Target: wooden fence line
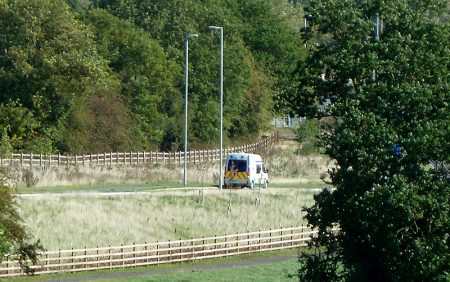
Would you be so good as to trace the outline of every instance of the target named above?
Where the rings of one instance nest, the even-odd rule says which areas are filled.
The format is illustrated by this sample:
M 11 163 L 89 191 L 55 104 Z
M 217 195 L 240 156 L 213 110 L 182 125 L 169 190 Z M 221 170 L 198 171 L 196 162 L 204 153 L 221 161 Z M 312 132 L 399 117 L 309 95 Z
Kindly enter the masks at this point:
M 90 154 L 70 156 L 66 155 L 55 155 L 14 153 L 8 158 L 0 158 L 0 166 L 37 166 L 41 167 L 56 166 L 83 165 L 94 165 L 101 166 L 124 165 L 155 164 L 168 164 L 166 163 L 179 164 L 184 163 L 184 151 L 166 152 L 153 151 L 149 152 L 108 152 L 96 154 Z M 276 134 L 264 138 L 257 142 L 236 147 L 223 148 L 223 156 L 229 153 L 244 152 L 251 153 L 260 150 L 265 150 L 278 141 L 278 135 Z M 213 149 L 211 150 L 189 150 L 186 155 L 186 161 L 189 163 L 200 163 L 220 160 L 220 149 Z
M 91 248 L 50 251 L 45 252 L 40 255 L 40 261 L 38 265 L 32 266 L 36 274 L 45 274 L 63 272 L 75 272 L 93 270 L 121 268 L 154 265 L 177 262 L 190 261 L 222 257 L 259 252 L 295 248 L 305 246 L 318 232 L 302 226 L 262 231 L 194 239 L 138 244 Z M 17 263 L 8 258 L 0 266 L 0 277 L 8 277 L 24 275 Z

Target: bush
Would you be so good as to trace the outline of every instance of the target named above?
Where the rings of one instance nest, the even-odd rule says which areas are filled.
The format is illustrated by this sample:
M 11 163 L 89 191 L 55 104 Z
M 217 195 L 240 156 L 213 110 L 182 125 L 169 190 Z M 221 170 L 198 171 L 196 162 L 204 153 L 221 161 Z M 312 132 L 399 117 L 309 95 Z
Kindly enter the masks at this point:
M 296 134 L 297 139 L 301 144 L 298 153 L 302 155 L 310 155 L 318 153 L 317 142 L 317 137 L 320 131 L 319 121 L 315 120 L 308 120 L 301 124 L 298 128 Z

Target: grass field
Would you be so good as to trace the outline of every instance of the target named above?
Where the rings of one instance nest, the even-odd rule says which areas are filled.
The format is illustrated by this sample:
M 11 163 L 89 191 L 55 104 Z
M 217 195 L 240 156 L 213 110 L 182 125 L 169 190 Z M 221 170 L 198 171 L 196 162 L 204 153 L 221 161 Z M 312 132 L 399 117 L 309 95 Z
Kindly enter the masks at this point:
M 140 185 L 146 184 L 164 186 L 164 185 L 183 186 L 184 168 L 183 164 L 148 164 L 146 165 L 127 165 L 101 166 L 91 165 L 42 167 L 38 166 L 28 167 L 1 167 L 1 172 L 6 178 L 9 185 L 17 188 L 19 193 L 31 191 L 35 193 L 45 192 L 51 187 L 71 187 L 75 186 L 84 187 L 88 186 L 125 184 Z M 300 146 L 295 140 L 283 140 L 267 151 L 258 152 L 263 158 L 270 171 L 271 182 L 275 185 L 292 183 L 299 184 L 322 184 L 321 179 L 332 164 L 324 155 L 301 155 Z M 188 163 L 188 185 L 199 187 L 206 187 L 218 184 L 219 162 Z
M 203 270 L 189 271 L 191 272 L 183 271 L 174 273 L 158 275 L 143 276 L 131 278 L 129 277 L 121 279 L 107 279 L 110 281 L 123 282 L 127 281 L 134 282 L 144 282 L 159 281 L 163 282 L 178 281 L 222 281 L 226 282 L 231 281 L 253 281 L 257 282 L 298 281 L 298 277 L 296 275 L 300 264 L 294 259 L 292 260 L 276 263 L 253 266 L 232 267 L 224 269 Z
M 11 278 L 7 281 L 17 282 L 54 281 L 63 281 L 68 278 L 72 281 L 201 281 L 298 281 L 296 274 L 300 266 L 295 257 L 299 252 L 298 248 L 291 250 L 286 250 L 245 255 L 185 263 L 180 263 L 165 265 L 142 267 L 127 269 L 104 270 L 87 272 L 58 274 Z M 275 259 L 284 256 L 292 256 L 294 258 L 278 262 L 257 264 L 249 266 L 237 266 L 242 262 L 246 264 L 267 259 Z M 231 267 L 228 265 L 236 265 Z
M 270 229 L 282 227 L 299 226 L 304 224 L 302 208 L 311 205 L 313 194 L 318 190 L 288 188 L 282 189 L 233 189 L 220 191 L 216 188 L 183 190 L 169 189 L 159 191 L 134 193 L 82 193 L 23 195 L 19 197 L 20 213 L 30 232 L 36 239 L 40 239 L 46 249 L 51 250 L 114 245 L 172 240 L 194 238 Z

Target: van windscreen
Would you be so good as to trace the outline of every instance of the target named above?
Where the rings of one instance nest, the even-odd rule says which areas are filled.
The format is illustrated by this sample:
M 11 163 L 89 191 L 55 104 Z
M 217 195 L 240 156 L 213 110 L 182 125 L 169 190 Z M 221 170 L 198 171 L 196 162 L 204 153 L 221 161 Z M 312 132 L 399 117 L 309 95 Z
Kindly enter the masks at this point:
M 228 163 L 227 167 L 228 171 L 229 171 L 246 172 L 247 170 L 247 160 L 229 160 Z

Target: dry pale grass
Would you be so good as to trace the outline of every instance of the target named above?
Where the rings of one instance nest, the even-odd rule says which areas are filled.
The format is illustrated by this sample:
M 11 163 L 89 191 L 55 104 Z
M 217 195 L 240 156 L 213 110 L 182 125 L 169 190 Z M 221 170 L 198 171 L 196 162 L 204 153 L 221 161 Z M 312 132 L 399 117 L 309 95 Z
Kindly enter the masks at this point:
M 55 166 L 49 167 L 8 167 L 2 168 L 2 173 L 7 176 L 8 184 L 17 187 L 29 186 L 38 188 L 43 187 L 109 184 L 148 184 L 157 183 L 182 185 L 184 177 L 184 169 L 183 164 L 153 164 L 151 165 L 122 165 L 106 166 L 86 165 L 59 167 Z M 270 171 L 271 182 L 280 184 L 291 183 L 322 183 L 321 177 L 325 176 L 330 166 L 330 162 L 328 158 L 322 155 L 312 155 L 306 156 L 299 154 L 300 144 L 294 140 L 283 140 L 268 151 L 258 153 L 262 155 Z M 218 183 L 219 161 L 208 163 L 188 164 L 188 183 L 194 186 L 210 186 Z
M 105 184 L 128 184 L 151 183 L 182 184 L 184 177 L 184 166 L 178 164 L 154 165 L 140 165 L 126 166 L 122 165 L 110 166 L 75 166 L 59 167 L 55 166 L 49 167 L 8 167 L 4 168 L 9 186 L 20 187 L 30 186 L 38 188 L 43 187 L 68 186 Z M 206 164 L 188 164 L 188 182 L 198 185 L 205 185 L 210 186 L 217 183 L 217 177 L 215 177 L 219 170 L 219 163 L 210 163 Z
M 314 183 L 321 184 L 323 183 L 322 178 L 326 178 L 328 170 L 333 166 L 329 158 L 323 155 L 311 155 L 307 156 L 299 154 L 299 145 L 297 141 L 291 140 L 284 140 L 274 147 L 271 153 L 266 156 L 266 163 L 270 170 L 271 182 L 274 183 L 284 184 L 295 183 Z
M 20 196 L 20 213 L 34 238 L 41 240 L 45 248 L 50 250 L 114 245 L 172 240 L 237 233 L 300 225 L 304 224 L 302 207 L 311 205 L 314 191 L 301 189 L 238 189 L 218 191 L 217 189 L 188 190 L 177 190 L 143 193 L 134 193 L 114 195 L 110 194 L 90 193 L 61 195 L 47 194 Z

